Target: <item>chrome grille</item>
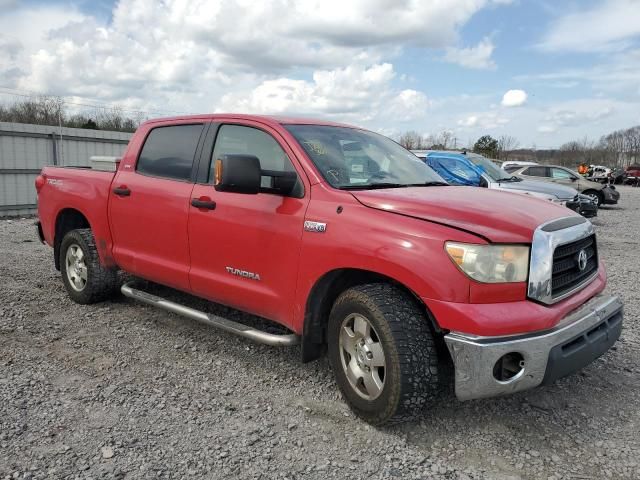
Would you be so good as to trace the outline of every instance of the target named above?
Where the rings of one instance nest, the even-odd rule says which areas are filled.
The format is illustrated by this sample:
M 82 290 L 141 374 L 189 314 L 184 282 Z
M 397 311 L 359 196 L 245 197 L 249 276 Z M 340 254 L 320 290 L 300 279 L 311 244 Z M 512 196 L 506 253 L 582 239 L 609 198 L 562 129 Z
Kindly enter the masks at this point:
M 553 298 L 562 296 L 571 291 L 578 286 L 584 281 L 592 276 L 598 267 L 597 250 L 595 234 L 588 237 L 568 244 L 558 246 L 555 250 L 553 256 L 552 283 L 551 294 Z M 581 271 L 578 256 L 584 250 L 587 260 Z
M 529 275 L 527 292 L 528 298 L 547 304 L 553 304 L 581 289 L 597 276 L 598 264 L 598 258 L 595 233 L 593 225 L 584 218 L 576 216 L 572 216 L 554 220 L 541 225 L 535 230 L 532 241 Z M 578 256 L 584 249 L 583 260 L 584 268 L 580 269 L 578 262 Z

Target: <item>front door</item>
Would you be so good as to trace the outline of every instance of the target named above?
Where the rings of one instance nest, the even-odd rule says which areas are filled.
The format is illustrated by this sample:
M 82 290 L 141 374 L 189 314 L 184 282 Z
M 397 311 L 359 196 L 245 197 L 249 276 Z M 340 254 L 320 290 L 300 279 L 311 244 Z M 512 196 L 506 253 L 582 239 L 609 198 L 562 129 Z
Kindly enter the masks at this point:
M 554 167 L 550 167 L 550 176 L 553 182 L 570 187 L 575 188 L 577 185 L 576 181 L 578 180 L 577 175 L 574 175 L 570 172 L 561 168 Z
M 188 239 L 188 221 L 191 195 L 194 183 L 192 171 L 198 143 L 204 128 L 203 124 L 161 126 L 151 129 L 147 136 L 138 159 L 125 159 L 112 184 L 109 205 L 109 215 L 114 244 L 113 254 L 117 264 L 127 272 L 165 285 L 184 290 L 189 290 L 188 274 L 190 262 Z
M 295 291 L 305 212 L 309 197 L 309 189 L 305 188 L 302 170 L 298 169 L 298 185 L 290 197 L 268 192 L 268 177 L 263 177 L 264 193 L 246 194 L 215 191 L 210 173 L 207 183 L 195 184 L 192 196 L 196 200 L 215 203 L 215 209 L 190 207 L 189 232 L 191 259 L 190 279 L 192 291 L 197 295 L 289 325 L 293 314 L 292 296 Z M 257 156 L 263 170 L 284 171 L 297 171 L 292 162 L 293 154 L 283 140 L 276 140 L 279 134 L 264 127 L 230 124 L 223 124 L 218 129 L 212 154 L 207 159 L 208 171 L 215 162 L 210 161 L 224 154 L 248 154 Z

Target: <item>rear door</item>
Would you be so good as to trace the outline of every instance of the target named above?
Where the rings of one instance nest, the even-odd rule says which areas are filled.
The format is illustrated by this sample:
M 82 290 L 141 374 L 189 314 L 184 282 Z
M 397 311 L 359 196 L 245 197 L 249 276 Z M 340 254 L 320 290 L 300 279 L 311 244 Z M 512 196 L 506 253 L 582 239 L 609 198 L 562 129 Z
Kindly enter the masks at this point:
M 293 311 L 291 299 L 295 291 L 305 211 L 309 200 L 309 191 L 303 171 L 294 161 L 294 154 L 276 131 L 261 125 L 222 124 L 211 128 L 202 157 L 202 175 L 193 190 L 192 198 L 201 202 L 214 202 L 216 207 L 202 208 L 190 207 L 189 232 L 191 259 L 190 279 L 192 290 L 197 295 L 286 324 L 290 323 Z M 255 195 L 229 192 L 217 192 L 212 183 L 212 160 L 224 154 L 250 154 L 258 157 L 262 170 L 297 172 L 298 182 L 295 192 L 288 196 L 269 192 L 269 177 L 263 177 L 264 191 Z M 215 137 L 215 147 L 211 149 Z
M 547 180 L 549 176 L 549 168 L 544 166 L 530 166 L 522 171 L 520 175 L 525 177 L 529 177 L 533 180 Z
M 204 123 L 157 126 L 150 129 L 137 159 L 124 164 L 119 170 L 112 184 L 109 207 L 110 224 L 114 240 L 114 257 L 118 265 L 125 270 L 138 276 L 183 290 L 189 290 L 188 274 L 190 262 L 188 239 L 188 222 L 191 194 L 195 180 L 194 161 L 205 127 Z

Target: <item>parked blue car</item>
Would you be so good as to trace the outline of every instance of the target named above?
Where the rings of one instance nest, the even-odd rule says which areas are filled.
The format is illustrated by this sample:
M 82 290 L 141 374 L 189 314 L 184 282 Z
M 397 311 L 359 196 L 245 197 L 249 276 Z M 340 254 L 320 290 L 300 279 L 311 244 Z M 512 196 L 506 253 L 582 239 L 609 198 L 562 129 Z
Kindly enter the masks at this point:
M 449 183 L 453 185 L 476 186 L 485 186 L 482 181 L 483 168 L 474 164 L 467 156 L 467 154 L 452 152 L 428 152 L 425 157 L 422 157 L 428 165 L 432 168 Z

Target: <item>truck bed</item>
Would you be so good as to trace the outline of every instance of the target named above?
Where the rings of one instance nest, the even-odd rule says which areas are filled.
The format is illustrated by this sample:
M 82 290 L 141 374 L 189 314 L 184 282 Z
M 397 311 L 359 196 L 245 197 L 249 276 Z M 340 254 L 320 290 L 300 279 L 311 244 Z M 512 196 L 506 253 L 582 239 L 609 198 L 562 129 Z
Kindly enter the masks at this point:
M 97 171 L 89 168 L 48 166 L 43 168 L 40 176 L 45 180 L 39 190 L 38 205 L 38 213 L 41 223 L 43 236 L 47 244 L 54 246 L 56 223 L 62 221 L 62 214 L 67 214 L 67 218 L 72 218 L 73 209 L 81 213 L 88 221 L 94 233 L 101 257 L 106 261 L 110 254 L 112 242 L 107 213 L 109 193 L 115 172 Z

